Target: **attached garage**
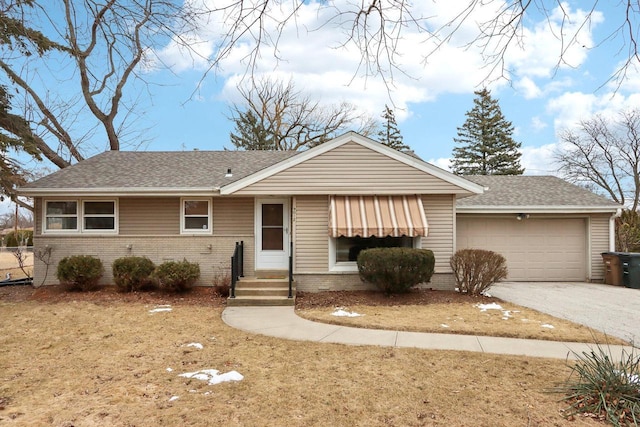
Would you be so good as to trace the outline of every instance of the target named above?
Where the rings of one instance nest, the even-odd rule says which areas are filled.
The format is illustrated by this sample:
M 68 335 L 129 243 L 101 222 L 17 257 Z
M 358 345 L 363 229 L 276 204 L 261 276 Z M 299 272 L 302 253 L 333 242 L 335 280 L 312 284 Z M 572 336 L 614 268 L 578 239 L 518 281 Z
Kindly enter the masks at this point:
M 484 187 L 484 193 L 456 200 L 456 249 L 474 248 L 491 250 L 500 253 L 506 258 L 510 281 L 586 281 L 601 282 L 604 278 L 604 268 L 601 253 L 614 250 L 614 218 L 621 206 L 605 198 L 556 177 L 548 176 L 495 176 L 469 176 L 465 178 Z
M 492 218 L 459 215 L 457 219 L 457 249 L 478 248 L 491 250 L 501 254 L 506 258 L 509 271 L 508 281 L 585 281 L 589 276 L 587 269 L 588 262 L 587 249 L 587 220 L 583 218 L 524 218 L 517 220 L 515 215 Z

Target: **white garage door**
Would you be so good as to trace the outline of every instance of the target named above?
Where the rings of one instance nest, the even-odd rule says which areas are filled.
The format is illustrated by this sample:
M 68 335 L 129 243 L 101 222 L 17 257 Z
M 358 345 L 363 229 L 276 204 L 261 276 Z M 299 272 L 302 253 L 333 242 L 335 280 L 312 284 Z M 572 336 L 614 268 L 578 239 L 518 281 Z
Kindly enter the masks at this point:
M 587 276 L 586 271 L 586 223 L 584 219 L 526 219 L 519 221 L 514 218 L 475 218 L 458 216 L 457 221 L 457 249 L 474 248 L 491 250 L 502 254 L 507 260 L 509 275 L 507 280 L 520 281 L 584 281 Z

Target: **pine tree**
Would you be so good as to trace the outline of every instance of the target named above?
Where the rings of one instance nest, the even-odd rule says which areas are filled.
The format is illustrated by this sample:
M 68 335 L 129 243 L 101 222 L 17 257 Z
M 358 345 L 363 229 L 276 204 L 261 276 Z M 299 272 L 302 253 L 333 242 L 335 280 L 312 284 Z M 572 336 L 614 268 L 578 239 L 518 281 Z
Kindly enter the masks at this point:
M 409 149 L 411 148 L 403 143 L 403 138 L 397 126 L 393 110 L 387 105 L 385 105 L 385 109 L 382 115 L 383 120 L 382 129 L 378 134 L 378 138 L 379 142 L 399 151 L 411 150 Z
M 236 149 L 251 150 L 275 150 L 276 148 L 272 135 L 264 125 L 255 115 L 250 109 L 240 114 L 234 119 L 236 130 L 230 134 L 230 140 Z
M 463 126 L 458 128 L 458 137 L 453 140 L 460 145 L 454 148 L 451 163 L 451 168 L 454 173 L 461 175 L 521 175 L 524 171 L 520 163 L 521 154 L 519 150 L 522 144 L 512 139 L 513 129 L 512 123 L 506 120 L 501 111 L 498 101 L 492 98 L 489 90 L 484 89 L 475 92 L 474 108 L 466 113 L 467 118 Z

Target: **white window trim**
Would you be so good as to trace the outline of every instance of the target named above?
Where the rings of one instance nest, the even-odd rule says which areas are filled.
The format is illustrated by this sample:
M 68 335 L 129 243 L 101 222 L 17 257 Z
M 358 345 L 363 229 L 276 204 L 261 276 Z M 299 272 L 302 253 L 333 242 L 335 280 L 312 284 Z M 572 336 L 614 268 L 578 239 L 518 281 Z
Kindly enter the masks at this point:
M 80 233 L 81 209 L 79 200 L 75 199 L 52 199 L 48 200 L 44 200 L 42 214 L 42 234 L 75 234 Z M 46 214 L 48 210 L 47 207 L 50 202 L 54 203 L 57 202 L 76 202 L 76 214 L 74 215 L 67 214 L 55 215 L 50 215 L 51 217 L 76 218 L 76 229 L 47 229 L 47 218 L 50 216 Z
M 106 234 L 110 234 L 110 235 L 119 233 L 119 218 L 118 199 L 83 199 L 80 201 L 82 208 L 81 223 L 80 225 L 82 234 L 83 233 L 95 235 Z M 91 214 L 90 217 L 114 217 L 114 230 L 102 229 L 97 230 L 91 229 L 85 229 L 85 203 L 88 202 L 112 202 L 114 205 L 114 211 L 113 215 L 107 214 Z
M 41 234 L 52 235 L 88 234 L 93 235 L 110 235 L 119 234 L 119 201 L 117 198 L 103 199 L 87 199 L 56 198 L 52 199 L 47 199 L 43 200 Z M 84 228 L 84 206 L 85 202 L 114 202 L 114 230 L 88 230 Z M 76 229 L 63 230 L 59 229 L 47 229 L 47 206 L 49 202 L 76 202 L 76 215 L 61 215 L 64 217 L 77 217 L 77 222 Z M 112 215 L 102 215 L 106 217 Z M 62 216 L 60 215 L 50 215 L 53 216 Z
M 180 233 L 184 235 L 209 235 L 213 234 L 213 221 L 212 198 L 208 197 L 182 197 L 180 200 Z M 198 229 L 185 229 L 185 209 L 184 209 L 186 201 L 206 201 L 208 204 L 208 222 L 206 230 Z
M 353 261 L 336 262 L 336 238 L 328 237 L 329 241 L 328 245 L 329 249 L 329 271 L 338 273 L 342 272 L 355 273 L 358 273 L 357 262 Z M 422 237 L 412 237 L 413 248 L 422 248 Z

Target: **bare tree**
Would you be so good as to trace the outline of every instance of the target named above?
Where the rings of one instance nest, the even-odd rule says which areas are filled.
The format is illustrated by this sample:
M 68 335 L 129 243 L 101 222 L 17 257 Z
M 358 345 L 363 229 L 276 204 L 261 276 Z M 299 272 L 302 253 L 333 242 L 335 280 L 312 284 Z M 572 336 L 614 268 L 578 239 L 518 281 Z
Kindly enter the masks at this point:
M 433 0 L 432 4 L 446 3 L 447 17 L 440 16 L 422 2 L 415 3 L 404 0 L 364 0 L 355 2 L 318 2 L 318 22 L 316 28 L 298 28 L 298 16 L 307 2 L 303 0 L 231 0 L 222 7 L 211 12 L 222 12 L 225 30 L 217 47 L 210 69 L 215 69 L 221 59 L 228 57 L 235 46 L 250 41 L 244 57 L 249 71 L 254 71 L 258 59 L 266 54 L 281 58 L 278 44 L 286 29 L 292 25 L 299 31 L 312 31 L 325 26 L 331 26 L 344 33 L 339 47 L 354 46 L 360 55 L 359 67 L 353 75 L 380 76 L 388 86 L 393 84 L 394 73 L 404 73 L 398 48 L 400 42 L 408 32 L 423 34 L 423 50 L 411 53 L 423 56 L 426 65 L 431 57 L 446 44 L 457 43 L 466 48 L 478 48 L 484 56 L 488 76 L 508 76 L 507 54 L 512 49 L 521 47 L 527 42 L 525 25 L 527 21 L 546 21 L 548 29 L 558 40 L 557 67 L 565 64 L 572 48 L 588 49 L 595 48 L 611 49 L 621 51 L 622 63 L 611 77 L 621 83 L 625 78 L 629 67 L 640 62 L 637 39 L 639 6 L 635 0 L 623 0 L 608 6 L 607 21 L 613 23 L 611 32 L 596 40 L 593 46 L 584 44 L 580 34 L 590 27 L 599 14 L 596 9 L 601 2 L 594 0 L 579 4 L 584 13 L 572 16 L 569 4 L 561 0 L 469 0 L 457 2 Z M 476 33 L 467 38 L 470 31 Z
M 374 129 L 370 118 L 357 113 L 355 106 L 345 102 L 338 105 L 325 106 L 295 88 L 293 82 L 286 83 L 268 78 L 264 78 L 255 82 L 249 89 L 238 87 L 244 103 L 231 106 L 231 119 L 236 123 L 236 132 L 231 134 L 231 141 L 236 149 L 291 150 L 300 150 L 312 147 L 327 141 L 351 126 L 360 124 L 359 132 L 367 136 Z
M 555 153 L 555 157 L 560 166 L 560 171 L 571 181 L 585 185 L 603 193 L 616 202 L 636 211 L 640 201 L 640 110 L 621 111 L 616 119 L 610 119 L 597 115 L 587 120 L 581 121 L 577 129 L 568 129 L 560 132 L 560 138 L 563 143 L 562 148 Z
M 137 109 L 137 103 L 147 83 L 139 71 L 155 48 L 163 46 L 170 38 L 189 47 L 188 42 L 181 36 L 181 32 L 194 31 L 195 10 L 174 0 L 93 0 L 52 2 L 36 0 L 0 0 L 0 23 L 4 31 L 0 38 L 0 72 L 8 83 L 6 90 L 12 94 L 11 112 L 7 108 L 0 118 L 0 129 L 6 137 L 21 141 L 36 150 L 27 152 L 38 160 L 40 155 L 59 168 L 64 168 L 97 151 L 118 150 L 126 143 L 139 144 L 142 133 L 132 132 L 132 121 L 143 112 Z M 106 146 L 91 146 L 89 141 L 94 135 L 108 142 Z M 16 200 L 11 188 L 5 184 L 4 192 Z M 14 175 L 19 175 L 18 167 L 13 167 Z

